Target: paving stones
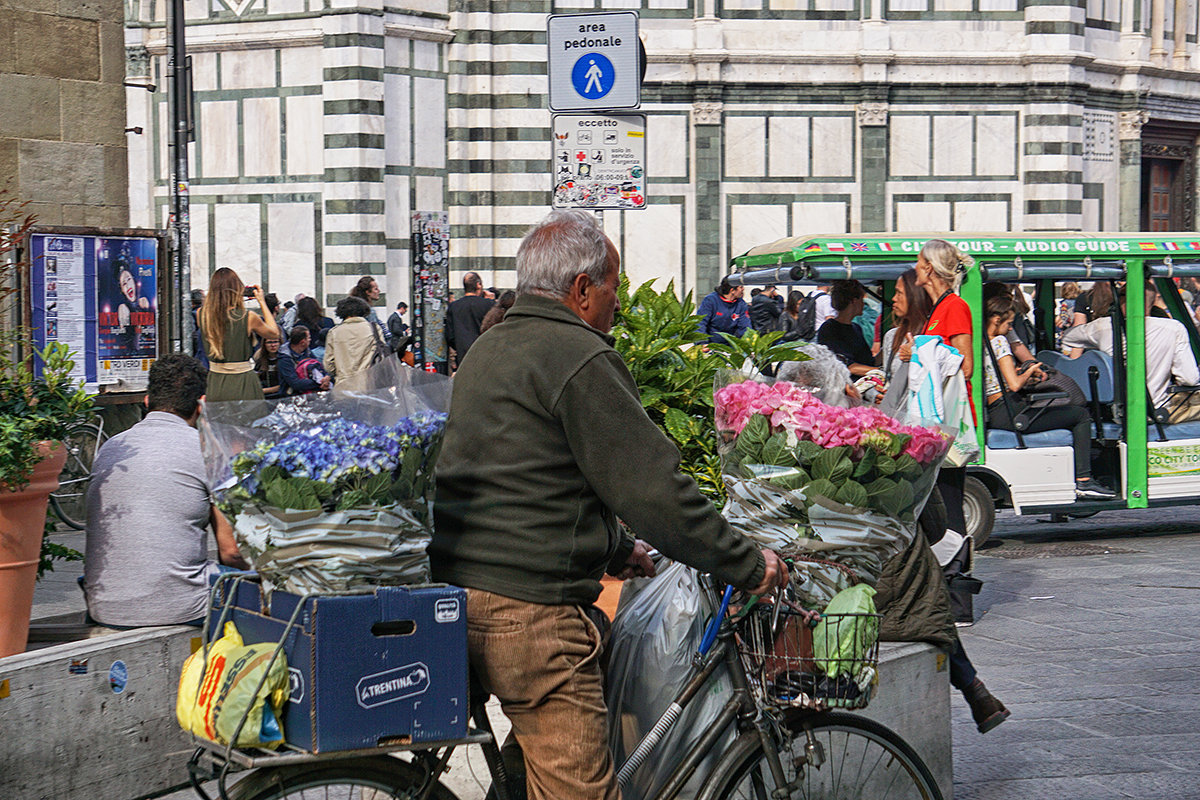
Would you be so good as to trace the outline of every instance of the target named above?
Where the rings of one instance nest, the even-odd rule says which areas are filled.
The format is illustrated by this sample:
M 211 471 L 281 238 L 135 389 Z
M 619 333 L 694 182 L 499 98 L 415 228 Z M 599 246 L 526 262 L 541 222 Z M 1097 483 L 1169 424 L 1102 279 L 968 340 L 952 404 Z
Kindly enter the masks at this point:
M 978 734 L 964 702 L 953 699 L 955 800 L 1105 800 L 1112 798 L 1170 797 L 1174 800 L 1200 800 L 1200 648 L 1194 632 L 1200 615 L 1200 537 L 1190 509 L 1102 515 L 1088 521 L 1059 525 L 1003 514 L 994 535 L 1001 543 L 978 554 L 974 574 L 986 582 L 976 601 L 977 623 L 959 633 L 983 680 L 1010 708 L 1013 717 L 987 735 Z

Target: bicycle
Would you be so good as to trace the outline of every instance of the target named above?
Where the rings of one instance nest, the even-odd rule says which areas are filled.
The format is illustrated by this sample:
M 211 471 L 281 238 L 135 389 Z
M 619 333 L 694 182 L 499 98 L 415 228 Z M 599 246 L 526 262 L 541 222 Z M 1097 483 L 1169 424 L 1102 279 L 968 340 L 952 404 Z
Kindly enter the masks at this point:
M 63 441 L 67 451 L 67 458 L 59 478 L 59 488 L 50 495 L 50 505 L 54 512 L 65 525 L 77 531 L 84 530 L 86 525 L 86 494 L 96 453 L 108 437 L 103 428 L 103 417 L 96 416 L 94 421 L 77 424 L 69 430 Z
M 932 774 L 916 752 L 898 735 L 879 723 L 831 708 L 862 708 L 868 701 L 878 657 L 877 640 L 850 656 L 813 652 L 813 615 L 781 596 L 772 605 L 753 598 L 732 612 L 733 588 L 719 593 L 709 584 L 719 607 L 694 658 L 691 676 L 652 730 L 646 734 L 618 771 L 618 781 L 624 785 L 647 760 L 689 704 L 724 666 L 733 687 L 731 696 L 654 796 L 654 800 L 675 799 L 733 723 L 738 733 L 701 784 L 697 799 L 751 798 L 755 800 L 866 798 L 873 800 L 943 800 Z M 353 800 L 456 800 L 439 779 L 457 746 L 480 745 L 493 783 L 489 798 L 519 800 L 525 797 L 525 786 L 510 779 L 485 710 L 486 697 L 472 689 L 469 707 L 473 727 L 464 738 L 445 742 L 386 744 L 378 748 L 317 755 L 301 751 L 238 750 L 201 740 L 189 763 L 189 779 L 201 800 L 211 800 L 201 782 L 216 779 L 221 800 L 308 800 L 338 796 Z M 826 615 L 824 631 L 836 640 L 865 639 L 879 615 Z M 255 771 L 230 787 L 227 779 L 236 767 Z M 403 751 L 411 754 L 410 761 L 394 757 Z

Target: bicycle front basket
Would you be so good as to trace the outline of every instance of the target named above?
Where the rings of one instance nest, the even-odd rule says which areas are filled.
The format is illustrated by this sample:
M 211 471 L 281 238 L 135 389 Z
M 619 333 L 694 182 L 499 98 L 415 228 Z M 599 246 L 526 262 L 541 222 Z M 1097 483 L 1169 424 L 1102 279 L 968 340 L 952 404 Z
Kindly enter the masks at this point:
M 877 679 L 879 614 L 823 614 L 815 627 L 811 627 L 804 615 L 797 611 L 764 606 L 753 610 L 741 627 L 737 645 L 753 691 L 768 704 L 813 707 L 861 708 L 867 705 Z

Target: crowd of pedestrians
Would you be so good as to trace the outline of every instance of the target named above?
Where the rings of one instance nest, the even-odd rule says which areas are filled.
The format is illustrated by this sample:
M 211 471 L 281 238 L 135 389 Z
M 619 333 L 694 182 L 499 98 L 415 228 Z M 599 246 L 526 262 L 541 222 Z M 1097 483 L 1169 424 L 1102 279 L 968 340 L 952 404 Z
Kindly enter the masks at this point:
M 199 362 L 210 370 L 206 399 L 210 402 L 269 399 L 329 390 L 337 382 L 348 382 L 382 358 L 393 353 L 411 366 L 411 337 L 403 316 L 408 306 L 401 302 L 384 326 L 372 306 L 381 296 L 376 279 L 364 275 L 335 307 L 336 322 L 315 298 L 300 293 L 281 307 L 278 298 L 256 286 L 245 286 L 233 269 L 221 268 L 213 274 L 207 294 L 199 289 L 192 293 L 194 330 L 193 347 Z M 245 308 L 247 298 L 257 302 L 258 311 Z

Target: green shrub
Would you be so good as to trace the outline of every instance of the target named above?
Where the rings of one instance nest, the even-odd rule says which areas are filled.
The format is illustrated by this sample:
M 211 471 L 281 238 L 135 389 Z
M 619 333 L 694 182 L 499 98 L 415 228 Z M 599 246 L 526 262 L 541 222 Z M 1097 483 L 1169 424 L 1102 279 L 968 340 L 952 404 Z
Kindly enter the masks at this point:
M 759 334 L 750 329 L 744 337 L 721 344 L 704 344 L 707 337 L 698 330 L 700 321 L 691 292 L 680 300 L 672 282 L 660 293 L 650 280 L 631 293 L 627 278 L 622 274 L 619 291 L 620 309 L 612 332 L 618 349 L 640 390 L 642 404 L 653 421 L 678 445 L 681 455 L 681 470 L 695 479 L 702 492 L 719 507 L 724 504 L 725 496 L 717 450 L 713 399 L 715 374 L 723 368 L 740 369 L 748 362 L 759 370 L 783 360 L 802 358 L 790 344 L 781 343 L 782 333 Z

